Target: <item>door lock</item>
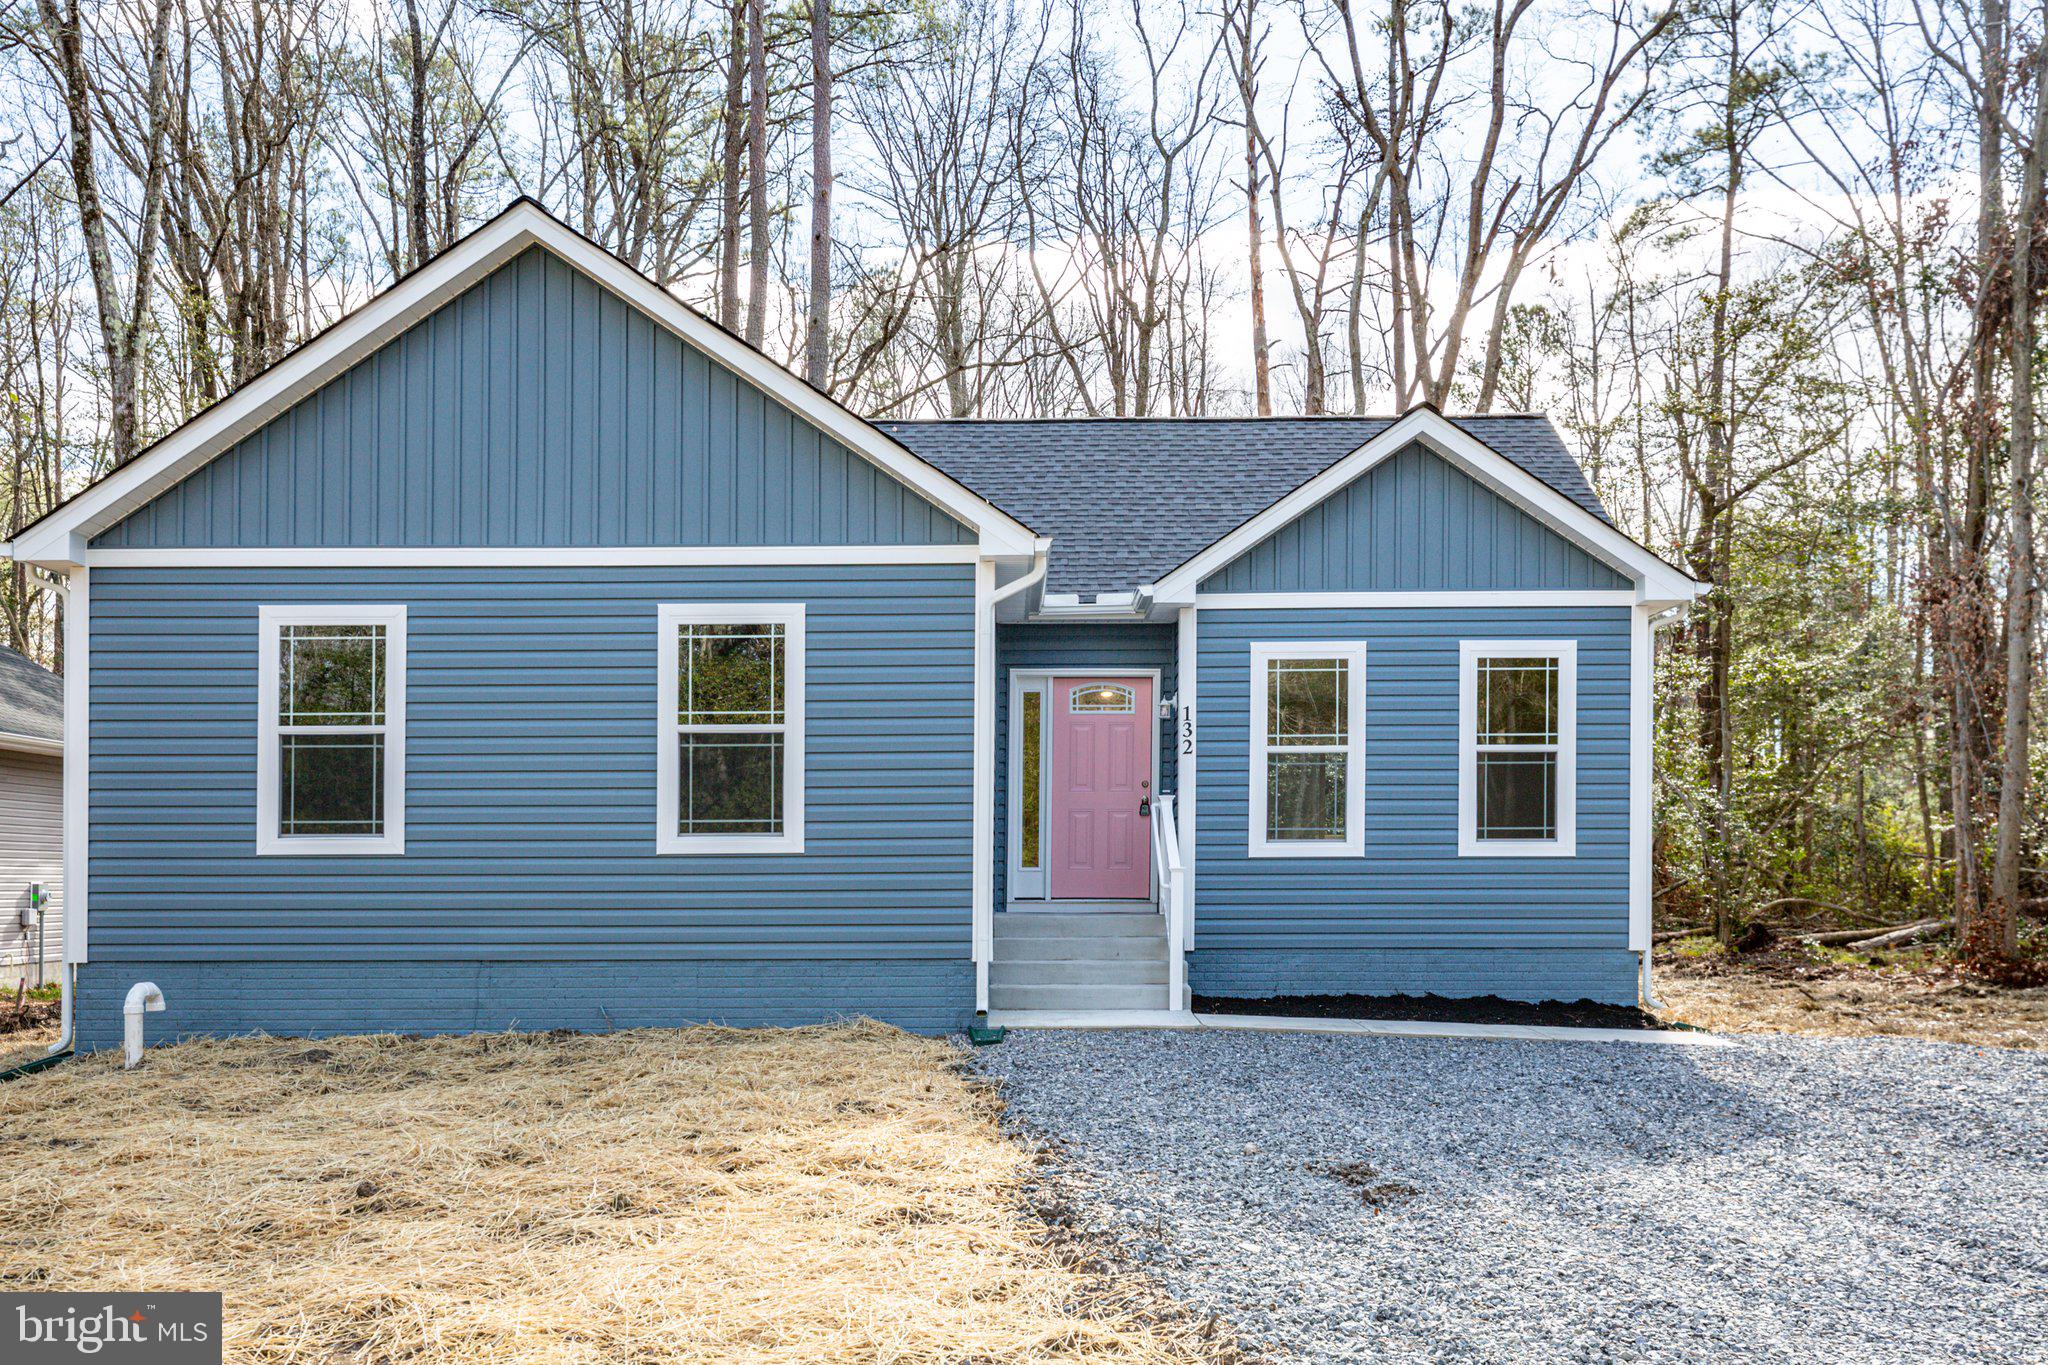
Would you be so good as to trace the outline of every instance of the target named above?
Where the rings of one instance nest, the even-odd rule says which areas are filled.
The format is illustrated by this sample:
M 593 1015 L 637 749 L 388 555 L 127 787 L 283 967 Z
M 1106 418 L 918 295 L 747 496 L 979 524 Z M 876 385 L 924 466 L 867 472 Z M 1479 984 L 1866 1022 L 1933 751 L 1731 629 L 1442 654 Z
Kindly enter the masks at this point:
M 1151 813 L 1151 801 L 1149 796 L 1141 800 L 1138 810 L 1138 814 L 1142 817 L 1148 817 Z

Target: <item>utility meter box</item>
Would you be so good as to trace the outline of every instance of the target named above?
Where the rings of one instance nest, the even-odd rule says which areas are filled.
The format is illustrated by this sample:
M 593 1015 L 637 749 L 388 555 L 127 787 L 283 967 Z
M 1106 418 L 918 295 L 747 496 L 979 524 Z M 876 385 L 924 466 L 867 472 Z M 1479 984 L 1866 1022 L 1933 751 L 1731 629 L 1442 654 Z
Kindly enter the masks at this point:
M 31 883 L 28 888 L 28 896 L 21 913 L 21 926 L 26 929 L 32 929 L 37 926 L 43 913 L 47 894 L 46 885 L 39 883 Z

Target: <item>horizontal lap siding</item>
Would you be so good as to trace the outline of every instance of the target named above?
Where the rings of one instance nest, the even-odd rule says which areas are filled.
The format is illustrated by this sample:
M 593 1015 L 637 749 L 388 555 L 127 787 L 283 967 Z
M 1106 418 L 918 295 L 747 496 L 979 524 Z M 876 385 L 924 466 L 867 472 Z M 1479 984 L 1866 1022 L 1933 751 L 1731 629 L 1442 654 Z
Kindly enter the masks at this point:
M 973 571 L 967 565 L 836 569 L 322 570 L 96 570 L 93 585 L 91 856 L 95 961 L 619 960 L 695 958 L 969 959 Z M 803 855 L 655 856 L 656 603 L 719 600 L 807 602 L 807 839 Z M 258 604 L 316 602 L 404 603 L 408 609 L 407 852 L 395 857 L 255 856 Z
M 1024 669 L 1099 671 L 1106 674 L 1160 670 L 1159 698 L 1172 697 L 1177 685 L 1177 634 L 1173 624 L 1017 624 L 999 625 L 996 646 L 995 851 L 995 905 L 1004 906 L 1008 895 L 1009 837 L 1010 681 L 1013 670 Z M 1171 720 L 1161 720 L 1160 752 L 1162 771 L 1155 784 L 1157 791 L 1172 791 L 1177 770 Z
M 97 547 L 421 547 L 967 544 L 974 535 L 919 495 L 541 248 L 534 247 L 97 538 Z
M 19 980 L 24 970 L 35 980 L 38 942 L 50 975 L 54 976 L 62 951 L 62 758 L 0 749 L 0 970 L 0 984 Z M 30 884 L 43 883 L 48 894 L 40 932 L 23 926 L 22 916 L 28 904 Z
M 1460 981 L 1488 981 L 1470 950 L 1541 950 L 1580 955 L 1553 973 L 1560 981 L 1627 971 L 1629 608 L 1383 609 L 1200 612 L 1200 640 L 1197 990 L 1244 989 L 1261 975 L 1246 955 L 1267 955 L 1272 990 L 1334 990 L 1330 977 L 1393 972 L 1394 954 L 1411 963 L 1408 977 L 1457 994 L 1503 993 L 1497 983 L 1459 991 Z M 1578 640 L 1577 856 L 1572 858 L 1461 858 L 1456 854 L 1459 642 L 1492 637 Z M 1367 642 L 1364 825 L 1363 858 L 1254 859 L 1247 856 L 1250 644 L 1255 640 L 1356 640 Z
M 1204 581 L 1203 592 L 1591 590 L 1628 588 L 1631 581 L 1434 453 L 1413 446 L 1382 463 L 1300 516 Z

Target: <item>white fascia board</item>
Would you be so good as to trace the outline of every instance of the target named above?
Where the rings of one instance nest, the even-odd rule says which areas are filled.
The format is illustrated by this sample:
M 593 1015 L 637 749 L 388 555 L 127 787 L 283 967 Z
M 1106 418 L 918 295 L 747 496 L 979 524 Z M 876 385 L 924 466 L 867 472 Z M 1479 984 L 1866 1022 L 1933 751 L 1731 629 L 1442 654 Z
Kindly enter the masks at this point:
M 1595 607 L 1634 607 L 1638 601 L 1636 592 L 1628 589 L 1596 590 L 1417 591 L 1356 591 L 1247 593 L 1198 593 L 1193 604 L 1207 610 L 1274 610 L 1307 609 Z
M 86 562 L 95 567 L 544 567 L 667 566 L 696 567 L 884 564 L 888 565 L 971 564 L 984 556 L 975 545 L 800 545 L 796 546 L 495 547 L 344 547 L 97 549 L 85 552 Z
M 661 325 L 777 398 L 821 429 L 976 530 L 984 554 L 1029 555 L 1034 537 L 1029 529 L 765 356 L 698 315 L 635 270 L 529 202 L 522 200 L 114 472 L 16 537 L 13 558 L 58 567 L 84 562 L 74 548 L 139 507 L 326 382 L 383 346 L 529 246 L 541 245 L 616 293 Z
M 1416 409 L 1402 417 L 1365 444 L 1176 568 L 1151 588 L 1153 599 L 1161 604 L 1194 604 L 1199 582 L 1412 443 L 1424 444 L 1599 558 L 1636 580 L 1635 602 L 1689 602 L 1701 590 L 1693 580 L 1431 409 Z

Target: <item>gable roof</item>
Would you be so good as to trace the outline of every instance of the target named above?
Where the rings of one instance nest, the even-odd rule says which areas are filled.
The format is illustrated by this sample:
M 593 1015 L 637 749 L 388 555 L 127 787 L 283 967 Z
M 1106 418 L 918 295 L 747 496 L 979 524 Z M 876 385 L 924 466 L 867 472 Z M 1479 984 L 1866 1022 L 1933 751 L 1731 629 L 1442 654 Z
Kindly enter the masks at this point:
M 1377 417 L 885 421 L 877 424 L 914 452 L 1054 539 L 1045 588 L 1054 593 L 1096 594 L 1129 591 L 1158 580 L 1290 493 L 1368 444 L 1402 419 Z M 1528 414 L 1448 418 L 1455 426 L 1536 478 L 1603 525 L 1613 525 L 1577 463 L 1547 418 Z
M 52 752 L 61 747 L 63 737 L 64 691 L 62 678 L 14 651 L 0 646 L 0 748 L 18 748 Z
M 554 217 L 533 200 L 523 198 L 210 407 L 16 534 L 11 549 L 15 559 L 54 564 L 81 563 L 85 541 L 135 510 L 331 379 L 358 363 L 528 247 L 541 245 L 976 531 L 986 553 L 1019 556 L 1032 554 L 1036 540 L 1032 530 L 983 496 L 906 450 L 882 431 L 662 289 L 623 261 Z

